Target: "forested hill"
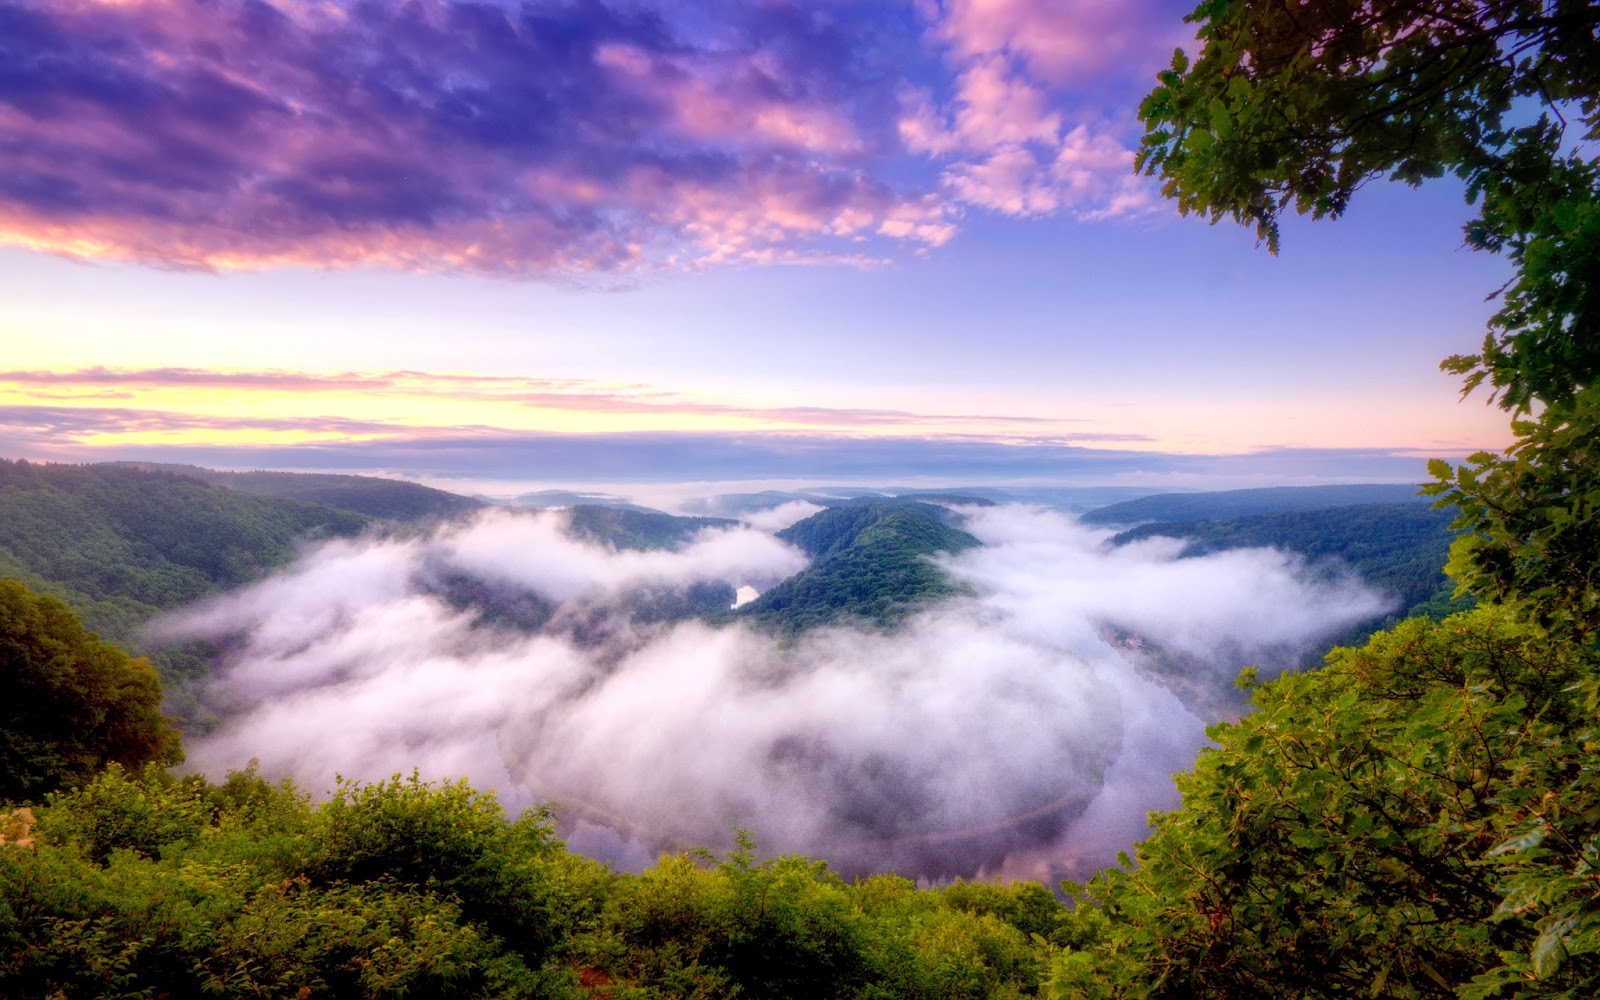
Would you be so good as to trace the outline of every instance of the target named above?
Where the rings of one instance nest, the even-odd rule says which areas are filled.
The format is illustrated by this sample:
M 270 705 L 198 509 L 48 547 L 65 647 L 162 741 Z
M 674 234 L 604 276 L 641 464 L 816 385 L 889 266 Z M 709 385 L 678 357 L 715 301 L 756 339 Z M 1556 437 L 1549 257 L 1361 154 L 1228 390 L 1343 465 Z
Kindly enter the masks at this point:
M 1155 495 L 1109 505 L 1083 514 L 1080 519 L 1083 524 L 1104 526 L 1133 525 L 1149 522 L 1164 522 L 1214 520 L 1376 503 L 1426 503 L 1428 498 L 1418 497 L 1418 487 L 1408 484 L 1366 484 L 1299 487 L 1275 487 L 1213 492 Z
M 959 505 L 983 507 L 992 507 L 998 505 L 996 501 L 982 497 L 958 492 L 942 491 L 940 492 L 915 492 L 899 493 L 886 496 L 866 496 L 820 501 L 825 506 L 893 505 L 900 504 L 949 505 Z
M 369 476 L 271 471 L 232 472 L 187 465 L 149 463 L 112 463 L 142 470 L 174 473 L 234 491 L 290 499 L 389 520 L 416 521 L 453 518 L 471 513 L 487 505 L 482 501 L 410 482 Z
M 17 577 L 38 591 L 62 598 L 100 637 L 138 649 L 138 631 L 159 613 L 259 578 L 266 570 L 288 563 L 304 540 L 358 534 L 371 520 L 361 514 L 288 499 L 230 491 L 186 476 L 110 464 L 62 465 L 0 460 L 0 577 Z M 170 693 L 206 667 L 198 657 L 177 650 L 146 650 L 156 662 Z
M 937 552 L 957 552 L 980 545 L 980 541 L 952 524 L 956 516 L 943 508 L 925 503 L 890 502 L 836 506 L 779 531 L 778 537 L 802 549 L 814 560 L 808 569 L 782 582 L 740 610 L 750 620 L 790 632 L 852 618 L 888 626 L 918 606 L 961 592 L 929 558 Z
M 570 508 L 570 530 L 574 536 L 618 549 L 628 549 L 641 551 L 673 549 L 688 543 L 705 527 L 735 527 L 740 522 L 728 519 L 705 517 L 679 517 L 656 511 L 626 507 L 590 505 L 580 505 Z
M 1301 554 L 1314 563 L 1335 559 L 1359 573 L 1371 585 L 1399 596 L 1405 610 L 1400 617 L 1433 611 L 1432 616 L 1464 609 L 1448 602 L 1455 585 L 1442 573 L 1453 534 L 1449 528 L 1455 513 L 1416 503 L 1368 504 L 1217 520 L 1154 523 L 1138 526 L 1113 537 L 1116 546 L 1160 535 L 1189 540 L 1181 555 L 1189 557 L 1232 548 L 1271 546 Z
M 115 465 L 59 465 L 0 460 L 0 574 L 18 576 L 43 591 L 59 595 L 84 617 L 89 628 L 120 642 L 156 613 L 250 581 L 293 557 L 298 542 L 307 538 L 355 534 L 370 522 L 364 515 L 298 501 L 226 490 L 186 476 Z

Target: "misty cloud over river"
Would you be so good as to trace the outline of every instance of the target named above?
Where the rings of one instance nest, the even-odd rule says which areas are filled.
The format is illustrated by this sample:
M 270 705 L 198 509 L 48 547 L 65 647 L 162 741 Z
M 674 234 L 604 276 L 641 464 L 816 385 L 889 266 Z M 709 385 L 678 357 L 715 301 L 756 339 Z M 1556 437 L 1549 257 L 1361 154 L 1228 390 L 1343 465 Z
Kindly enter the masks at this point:
M 785 641 L 738 623 L 641 619 L 638 608 L 683 593 L 769 587 L 806 566 L 806 556 L 771 535 L 787 518 L 772 515 L 739 527 L 706 529 L 679 551 L 619 551 L 568 536 L 563 512 L 494 512 L 420 536 L 330 541 L 263 582 L 167 619 L 165 634 L 219 640 L 225 651 L 205 700 L 224 720 L 214 733 L 189 745 L 190 765 L 216 777 L 257 757 L 267 775 L 292 775 L 314 792 L 343 777 L 374 780 L 417 766 L 426 778 L 466 777 L 512 807 L 554 800 L 573 848 L 638 865 L 666 846 L 727 846 L 735 827 L 750 829 L 763 853 L 798 851 L 826 858 L 849 871 L 896 869 L 907 875 L 1005 874 L 1051 878 L 1103 865 L 1142 834 L 1146 810 L 1174 805 L 1170 773 L 1188 766 L 1202 743 L 1208 692 L 1226 691 L 1242 665 L 1282 666 L 1340 629 L 1383 613 L 1387 602 L 1352 579 L 1309 570 L 1294 557 L 1270 550 L 1240 550 L 1179 560 L 1182 543 L 1167 538 L 1110 549 L 1105 535 L 1052 512 L 1008 506 L 966 509 L 966 529 L 986 544 L 942 563 L 972 593 L 916 613 L 894 632 L 829 627 Z M 526 605 L 536 622 L 483 611 Z

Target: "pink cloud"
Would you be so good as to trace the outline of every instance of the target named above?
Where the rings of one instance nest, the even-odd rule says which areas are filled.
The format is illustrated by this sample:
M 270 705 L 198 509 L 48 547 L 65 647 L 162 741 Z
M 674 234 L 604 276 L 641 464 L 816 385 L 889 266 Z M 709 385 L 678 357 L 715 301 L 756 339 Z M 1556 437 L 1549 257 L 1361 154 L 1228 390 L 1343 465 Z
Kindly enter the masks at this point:
M 939 6 L 933 32 L 958 76 L 947 106 L 940 107 L 926 88 L 903 92 L 898 130 L 908 148 L 947 160 L 942 180 L 950 199 L 987 210 L 1015 216 L 1040 216 L 1064 211 L 1089 220 L 1150 211 L 1156 202 L 1147 182 L 1133 175 L 1132 139 L 1138 130 L 1124 102 L 1115 113 L 1119 128 L 1094 104 L 1097 91 L 1111 93 L 1127 85 L 1130 68 L 1160 65 L 1154 54 L 1165 44 L 1162 33 L 1148 28 L 1162 2 L 1115 3 L 1098 0 L 952 0 Z
M 1137 211 L 1142 198 L 1125 179 L 1130 107 L 1089 109 L 1095 93 L 1139 70 L 1161 37 L 1146 26 L 1168 0 L 1140 0 L 1131 6 L 1086 1 L 958 0 L 936 7 L 858 9 L 788 1 L 701 7 L 420 0 L 402 5 L 304 0 L 0 0 L 11 86 L 0 96 L 0 243 L 77 256 L 211 269 L 360 265 L 527 276 L 770 261 L 877 261 L 949 242 L 968 208 L 1029 216 L 1062 211 L 1096 217 Z M 1068 138 L 1092 124 L 1093 143 Z
M 1024 65 L 1031 76 L 1056 86 L 1094 82 L 1114 73 L 1152 79 L 1174 47 L 1192 35 L 1180 21 L 1191 5 L 1152 0 L 946 0 L 938 34 L 960 58 L 971 59 L 1006 51 Z
M 847 67 L 863 55 L 780 37 L 768 44 L 754 26 L 733 25 L 724 38 L 687 38 L 647 10 L 616 11 L 596 5 L 501 8 L 452 0 L 432 0 L 400 6 L 133 0 L 120 4 L 19 2 L 1 2 L 32 85 L 0 107 L 0 242 L 57 252 L 201 268 L 374 264 L 411 269 L 543 273 L 839 255 L 842 240 L 890 233 L 879 225 L 921 195 L 880 181 L 863 158 L 893 152 L 892 123 L 853 91 Z M 893 241 L 923 245 L 915 227 Z
M 98 367 L 64 371 L 0 371 L 0 387 L 15 387 L 31 398 L 84 400 L 137 398 L 135 393 L 105 393 L 110 386 L 148 391 L 227 390 L 236 398 L 247 398 L 250 393 L 293 393 L 298 397 L 344 395 L 445 398 L 530 408 L 612 414 L 724 416 L 784 424 L 872 428 L 917 428 L 954 422 L 972 422 L 1026 428 L 1082 422 L 1073 418 L 1006 415 L 919 413 L 905 410 L 803 406 L 756 406 L 714 401 L 642 385 L 619 385 L 594 381 L 467 374 L 436 374 L 412 371 L 317 373 L 278 370 L 228 371 L 188 368 L 119 369 Z M 255 428 L 269 426 L 249 416 L 232 419 L 145 410 L 24 405 L 0 408 L 5 413 L 82 421 L 86 427 L 103 417 L 111 427 L 137 411 L 139 418 L 177 421 L 170 426 L 189 428 L 215 423 Z M 314 429 L 318 417 L 291 424 L 298 429 Z M 400 425 L 361 423 L 360 430 Z M 292 425 L 279 422 L 269 425 L 279 429 Z

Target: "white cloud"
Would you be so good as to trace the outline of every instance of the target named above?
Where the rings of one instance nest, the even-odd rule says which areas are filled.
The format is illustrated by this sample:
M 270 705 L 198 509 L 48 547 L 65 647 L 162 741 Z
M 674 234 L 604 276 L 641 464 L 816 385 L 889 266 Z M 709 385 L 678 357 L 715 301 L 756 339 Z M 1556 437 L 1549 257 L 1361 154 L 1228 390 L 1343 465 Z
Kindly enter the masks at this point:
M 765 850 L 817 853 L 853 870 L 894 868 L 917 874 L 1054 873 L 1105 863 L 1142 829 L 1144 809 L 1170 803 L 1170 771 L 1190 759 L 1202 740 L 1200 721 L 1140 669 L 1107 625 L 1171 648 L 1197 684 L 1225 683 L 1251 654 L 1286 656 L 1381 608 L 1379 598 L 1349 582 L 1313 582 L 1294 558 L 1263 549 L 1181 561 L 1164 542 L 1106 550 L 1102 535 L 1062 516 L 1018 507 L 970 509 L 970 529 L 988 544 L 944 563 L 977 594 L 926 610 L 892 633 L 825 628 L 787 642 L 738 626 L 626 624 L 629 588 L 685 588 L 697 582 L 776 579 L 801 565 L 798 553 L 753 528 L 709 529 L 678 552 L 616 552 L 567 537 L 560 514 L 493 515 L 419 539 L 330 543 L 269 580 L 176 618 L 168 630 L 229 639 L 213 699 L 226 717 L 219 732 L 190 746 L 192 765 L 214 774 L 259 756 L 269 773 L 291 773 L 316 790 L 338 773 L 372 780 L 419 765 L 428 776 L 466 776 L 514 804 L 551 799 L 564 804 L 578 845 L 636 857 L 602 829 L 619 829 L 649 844 L 726 844 L 735 825 L 751 829 Z M 552 625 L 538 635 L 492 627 L 439 596 L 438 580 L 460 577 L 557 605 Z

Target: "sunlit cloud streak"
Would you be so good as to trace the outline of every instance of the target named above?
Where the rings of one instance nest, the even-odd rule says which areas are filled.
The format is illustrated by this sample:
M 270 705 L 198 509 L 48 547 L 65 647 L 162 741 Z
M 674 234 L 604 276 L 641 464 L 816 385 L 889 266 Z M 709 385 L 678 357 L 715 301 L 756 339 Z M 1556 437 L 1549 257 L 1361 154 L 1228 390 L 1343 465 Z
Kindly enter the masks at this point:
M 412 371 L 324 374 L 288 371 L 221 371 L 187 368 L 115 369 L 97 367 L 64 371 L 36 370 L 0 371 L 0 393 L 9 387 L 36 399 L 42 395 L 40 387 L 49 387 L 54 398 L 76 398 L 70 390 L 81 387 L 84 399 L 133 397 L 106 395 L 105 386 L 124 386 L 151 392 L 180 392 L 199 389 L 229 392 L 233 401 L 245 394 L 285 393 L 333 396 L 353 393 L 365 398 L 385 396 L 401 399 L 444 399 L 578 412 L 644 415 L 690 415 L 750 418 L 774 425 L 814 425 L 840 427 L 903 426 L 972 422 L 1034 428 L 1088 422 L 1082 419 L 1020 415 L 920 413 L 904 410 L 811 406 L 754 406 L 715 401 L 642 385 L 571 379 L 540 379 L 511 376 L 424 373 Z M 116 415 L 108 415 L 107 424 L 114 423 Z
M 213 269 L 371 264 L 408 269 L 565 276 L 720 263 L 837 260 L 866 263 L 948 242 L 969 208 L 1023 216 L 1065 211 L 1093 217 L 1142 211 L 1148 201 L 1130 172 L 1128 80 L 1147 81 L 1159 62 L 1146 21 L 1175 20 L 1175 5 L 1021 4 L 626 4 L 498 3 L 446 0 L 392 4 L 167 0 L 5 0 L 0 14 L 0 242 L 75 256 Z
M 20 425 L 0 407 L 0 453 L 40 460 L 78 462 L 121 460 L 165 462 L 237 469 L 266 468 L 397 475 L 446 483 L 453 480 L 556 484 L 635 484 L 704 481 L 799 480 L 881 484 L 885 482 L 1050 482 L 1228 487 L 1327 482 L 1416 482 L 1424 478 L 1426 455 L 1407 449 L 1350 448 L 1261 449 L 1239 454 L 1182 454 L 1025 439 L 1006 441 L 913 437 L 859 438 L 798 433 L 680 432 L 557 434 L 451 428 L 423 431 L 383 426 L 328 428 L 314 420 L 277 427 L 275 432 L 289 436 L 302 427 L 306 441 L 272 439 L 220 440 L 212 423 L 197 428 L 190 439 L 165 443 L 62 444 L 62 430 L 73 427 L 79 410 L 56 415 L 31 414 L 32 424 Z

